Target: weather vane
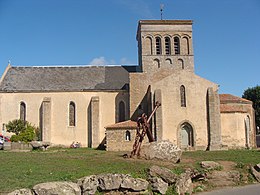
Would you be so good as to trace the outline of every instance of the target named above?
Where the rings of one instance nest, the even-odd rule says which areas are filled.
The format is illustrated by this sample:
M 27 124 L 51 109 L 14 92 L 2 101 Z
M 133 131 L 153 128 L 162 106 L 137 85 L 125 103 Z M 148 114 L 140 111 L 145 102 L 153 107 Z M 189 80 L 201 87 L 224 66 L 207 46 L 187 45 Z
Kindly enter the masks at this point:
M 163 12 L 164 4 L 160 4 L 160 8 L 161 16 L 161 21 L 162 19 Z

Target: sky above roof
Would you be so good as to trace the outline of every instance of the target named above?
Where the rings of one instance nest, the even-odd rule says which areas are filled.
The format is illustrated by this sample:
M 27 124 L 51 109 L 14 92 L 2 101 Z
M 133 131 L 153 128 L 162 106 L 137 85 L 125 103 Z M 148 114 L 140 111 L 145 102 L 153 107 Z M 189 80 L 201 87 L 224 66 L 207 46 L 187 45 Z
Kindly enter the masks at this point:
M 138 20 L 160 19 L 160 4 L 164 4 L 163 19 L 193 19 L 193 42 L 196 74 L 220 85 L 219 93 L 229 93 L 240 97 L 246 89 L 260 84 L 260 38 L 260 0 L 221 0 L 215 1 L 201 0 L 112 0 L 11 0 L 0 0 L 0 74 L 2 75 L 10 59 L 12 66 L 70 65 L 103 64 L 138 64 L 136 33 Z

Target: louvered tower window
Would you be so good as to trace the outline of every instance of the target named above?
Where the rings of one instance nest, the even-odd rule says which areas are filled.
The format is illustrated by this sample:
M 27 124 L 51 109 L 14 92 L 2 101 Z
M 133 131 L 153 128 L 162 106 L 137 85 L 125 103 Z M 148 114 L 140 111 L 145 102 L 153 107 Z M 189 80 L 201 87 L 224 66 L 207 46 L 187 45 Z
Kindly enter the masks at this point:
M 158 37 L 156 37 L 156 53 L 157 55 L 161 55 L 161 39 Z
M 171 46 L 170 42 L 170 38 L 168 37 L 166 37 L 165 40 L 165 53 L 166 55 L 170 55 L 171 53 L 171 49 L 170 44 Z
M 174 48 L 175 54 L 180 54 L 180 42 L 178 37 L 174 37 Z

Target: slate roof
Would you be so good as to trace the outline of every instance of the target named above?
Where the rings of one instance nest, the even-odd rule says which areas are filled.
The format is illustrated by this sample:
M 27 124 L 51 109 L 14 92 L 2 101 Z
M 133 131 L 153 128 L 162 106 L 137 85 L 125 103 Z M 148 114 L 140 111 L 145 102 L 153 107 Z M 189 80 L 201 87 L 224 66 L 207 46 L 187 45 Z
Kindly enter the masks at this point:
M 28 92 L 67 91 L 77 91 L 100 90 L 118 90 L 127 89 L 129 82 L 129 72 L 135 72 L 137 68 L 136 66 L 60 66 L 38 67 L 34 66 L 30 67 L 21 67 L 10 67 L 2 79 L 2 81 L 0 84 L 0 92 Z

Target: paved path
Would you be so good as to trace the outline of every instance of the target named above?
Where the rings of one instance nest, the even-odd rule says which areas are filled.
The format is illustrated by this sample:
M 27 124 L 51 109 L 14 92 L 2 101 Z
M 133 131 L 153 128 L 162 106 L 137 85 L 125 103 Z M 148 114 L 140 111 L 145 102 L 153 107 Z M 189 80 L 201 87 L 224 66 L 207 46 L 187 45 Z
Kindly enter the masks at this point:
M 254 185 L 249 185 L 241 187 L 231 187 L 223 189 L 216 190 L 209 192 L 204 192 L 196 194 L 198 195 L 260 195 L 260 184 L 252 184 Z

